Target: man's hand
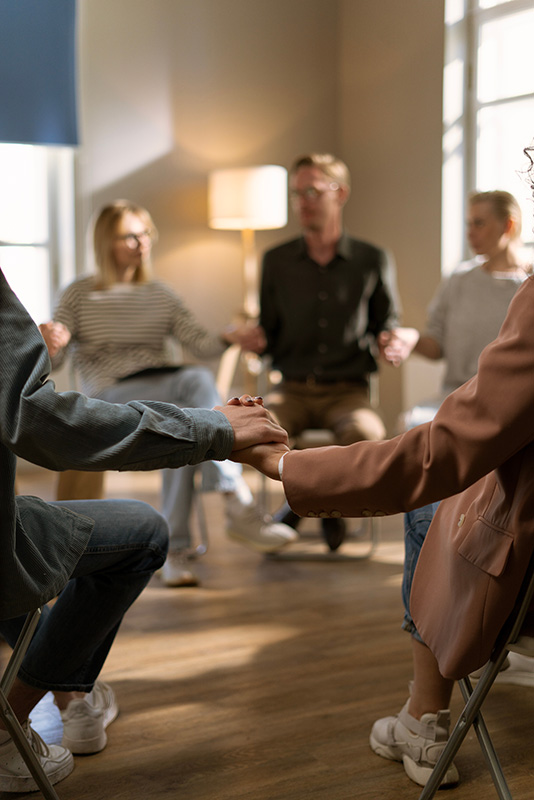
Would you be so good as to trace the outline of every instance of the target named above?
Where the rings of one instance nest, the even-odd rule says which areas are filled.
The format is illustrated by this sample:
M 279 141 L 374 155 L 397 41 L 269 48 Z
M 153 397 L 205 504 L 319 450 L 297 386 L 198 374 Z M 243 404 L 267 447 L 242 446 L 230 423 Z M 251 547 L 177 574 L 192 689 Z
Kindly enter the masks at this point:
M 238 326 L 229 326 L 223 333 L 223 337 L 229 344 L 239 344 L 243 351 L 253 352 L 260 354 L 265 350 L 267 343 L 264 331 L 260 325 L 245 324 Z
M 410 355 L 416 346 L 420 338 L 419 332 L 414 328 L 404 328 L 400 327 L 389 331 L 384 331 L 379 334 L 377 341 L 380 357 L 397 367 Z
M 236 455 L 235 451 L 240 451 L 258 444 L 278 443 L 287 446 L 288 438 L 287 432 L 276 423 L 270 414 L 263 406 L 262 398 L 252 398 L 248 395 L 244 395 L 240 398 L 232 398 L 225 407 L 217 406 L 216 409 L 224 414 L 232 426 L 234 433 L 234 444 L 232 458 Z
M 61 350 L 68 345 L 71 338 L 71 332 L 61 323 L 53 321 L 39 325 L 39 329 L 47 347 L 50 357 L 54 357 Z

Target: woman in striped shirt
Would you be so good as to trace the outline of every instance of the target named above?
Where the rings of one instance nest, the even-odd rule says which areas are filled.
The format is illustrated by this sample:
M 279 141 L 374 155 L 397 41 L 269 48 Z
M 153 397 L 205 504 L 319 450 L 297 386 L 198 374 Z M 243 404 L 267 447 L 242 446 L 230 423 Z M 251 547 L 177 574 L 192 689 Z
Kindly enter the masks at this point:
M 260 329 L 248 326 L 228 329 L 215 336 L 201 326 L 179 297 L 166 285 L 152 277 L 150 258 L 157 232 L 148 210 L 126 201 L 117 201 L 103 208 L 96 220 L 93 239 L 97 274 L 75 280 L 61 295 L 53 321 L 40 326 L 55 368 L 61 365 L 67 352 L 71 355 L 84 394 L 117 403 L 150 400 L 171 402 L 181 407 L 211 408 L 221 403 L 212 372 L 205 366 L 178 364 L 170 349 L 170 342 L 187 347 L 198 359 L 220 356 L 230 344 L 237 343 L 246 350 L 261 350 Z M 226 531 L 230 537 L 261 552 L 272 552 L 294 540 L 293 529 L 260 516 L 238 465 L 225 461 L 163 471 L 162 510 L 171 530 L 169 557 L 163 569 L 163 581 L 170 586 L 196 585 L 198 581 L 185 562 L 190 544 L 189 520 L 194 490 L 194 471 L 201 468 L 204 490 L 222 490 L 226 499 Z M 69 490 L 63 484 L 62 499 L 69 499 Z

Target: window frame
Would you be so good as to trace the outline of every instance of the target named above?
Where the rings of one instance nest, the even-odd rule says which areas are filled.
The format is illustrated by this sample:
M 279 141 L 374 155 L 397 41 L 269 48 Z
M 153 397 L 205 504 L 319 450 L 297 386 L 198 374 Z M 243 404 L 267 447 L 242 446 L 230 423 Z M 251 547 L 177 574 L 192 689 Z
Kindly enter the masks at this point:
M 479 113 L 485 108 L 498 107 L 524 99 L 534 101 L 534 84 L 531 92 L 503 97 L 487 101 L 480 101 L 477 93 L 479 76 L 478 52 L 481 28 L 487 22 L 512 16 L 521 11 L 533 11 L 532 0 L 504 0 L 489 8 L 481 8 L 478 0 L 446 0 L 444 87 L 442 215 L 442 271 L 444 275 L 450 274 L 462 262 L 472 258 L 465 233 L 466 203 L 469 192 L 483 188 L 477 184 L 477 151 L 479 135 L 478 128 Z M 452 121 L 446 119 L 447 83 L 447 68 L 456 57 L 463 63 L 463 80 L 461 89 L 463 93 L 461 114 Z M 452 179 L 447 174 L 447 166 L 454 156 L 461 161 L 461 176 L 455 187 L 451 185 Z M 463 13 L 451 22 L 447 22 L 447 6 L 458 8 L 459 2 L 463 4 Z M 534 250 L 534 239 L 527 238 L 525 251 Z M 447 238 L 451 229 L 456 240 L 451 246 Z M 452 150 L 448 145 L 447 135 L 457 143 Z M 518 152 L 517 165 L 518 170 L 522 168 L 521 154 Z M 528 236 L 531 226 L 524 224 L 524 231 Z M 456 125 L 456 136 L 451 134 Z M 525 147 L 531 142 L 525 140 Z

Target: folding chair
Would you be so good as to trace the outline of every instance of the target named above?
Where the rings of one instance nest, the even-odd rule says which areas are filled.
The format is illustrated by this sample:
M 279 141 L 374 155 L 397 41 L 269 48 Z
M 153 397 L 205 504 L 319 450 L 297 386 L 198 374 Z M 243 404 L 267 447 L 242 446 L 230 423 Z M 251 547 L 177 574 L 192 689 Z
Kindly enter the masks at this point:
M 498 758 L 481 712 L 482 705 L 509 652 L 513 651 L 534 656 L 534 640 L 530 629 L 525 637 L 524 622 L 534 597 L 534 556 L 530 563 L 513 611 L 498 637 L 490 659 L 486 665 L 474 689 L 468 677 L 460 680 L 459 684 L 466 704 L 434 769 L 428 782 L 419 796 L 419 800 L 429 800 L 434 797 L 445 774 L 472 725 L 476 733 L 500 800 L 513 800 Z
M 0 682 L 0 717 L 31 774 L 46 800 L 60 800 L 56 792 L 29 743 L 18 720 L 13 711 L 7 697 L 18 672 L 23 659 L 30 643 L 41 614 L 41 607 L 29 613 L 27 617 L 12 654 Z

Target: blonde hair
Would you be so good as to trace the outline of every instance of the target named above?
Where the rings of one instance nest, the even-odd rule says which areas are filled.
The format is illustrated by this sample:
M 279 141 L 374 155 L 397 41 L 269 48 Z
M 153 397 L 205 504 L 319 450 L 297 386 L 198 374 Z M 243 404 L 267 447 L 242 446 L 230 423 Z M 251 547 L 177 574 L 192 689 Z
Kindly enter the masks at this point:
M 513 225 L 513 229 L 511 233 L 511 239 L 518 239 L 521 237 L 522 223 L 522 215 L 520 207 L 515 197 L 509 192 L 502 190 L 493 190 L 495 191 L 474 192 L 469 195 L 469 204 L 472 205 L 479 203 L 486 202 L 491 204 L 493 212 L 498 219 L 504 222 L 512 219 Z
M 333 180 L 337 182 L 340 186 L 344 186 L 350 189 L 351 181 L 350 174 L 347 165 L 342 161 L 331 154 L 327 153 L 310 153 L 312 154 L 302 155 L 295 160 L 290 169 L 290 175 L 293 176 L 302 167 L 316 167 Z
M 112 249 L 119 225 L 125 215 L 130 213 L 136 216 L 143 222 L 153 241 L 157 240 L 157 230 L 149 213 L 145 208 L 126 200 L 118 200 L 101 208 L 94 223 L 93 236 L 93 247 L 95 264 L 97 269 L 97 288 L 107 288 L 116 282 L 116 272 Z M 133 282 L 138 283 L 148 282 L 152 276 L 150 256 L 146 256 L 133 275 Z

